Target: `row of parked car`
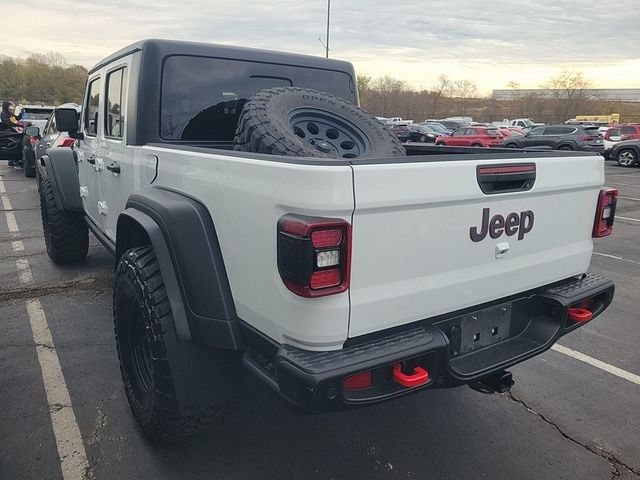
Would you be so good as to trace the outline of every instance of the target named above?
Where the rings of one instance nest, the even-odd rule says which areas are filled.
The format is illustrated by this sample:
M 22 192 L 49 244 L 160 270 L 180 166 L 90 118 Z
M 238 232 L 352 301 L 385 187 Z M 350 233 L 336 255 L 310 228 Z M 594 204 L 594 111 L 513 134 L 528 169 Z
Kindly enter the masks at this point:
M 607 127 L 581 123 L 540 125 L 532 123 L 524 127 L 518 126 L 498 126 L 491 124 L 469 122 L 452 130 L 448 129 L 443 121 L 427 120 L 421 123 L 405 123 L 397 120 L 383 123 L 394 132 L 402 142 L 414 142 L 431 143 L 442 146 L 471 147 L 489 147 L 585 151 L 592 151 L 600 153 L 608 159 L 615 160 L 622 166 L 628 167 L 637 164 L 640 158 L 640 124 L 626 124 Z
M 608 127 L 602 135 L 603 127 L 579 123 L 571 124 L 539 125 L 532 122 L 526 126 L 499 126 L 468 121 L 463 118 L 436 120 L 426 120 L 421 123 L 405 123 L 398 117 L 391 119 L 378 118 L 404 142 L 432 143 L 439 146 L 525 148 L 560 150 L 593 151 L 601 153 L 606 158 L 617 161 L 621 166 L 628 167 L 640 164 L 640 124 L 625 124 Z M 36 173 L 35 160 L 54 147 L 71 147 L 75 141 L 66 134 L 57 130 L 53 113 L 55 107 L 41 106 L 23 106 L 22 122 L 25 127 L 15 129 L 0 123 L 0 159 L 22 161 L 26 177 L 34 177 Z M 79 105 L 70 103 L 60 107 L 73 108 L 80 112 Z
M 0 159 L 12 161 L 17 164 L 23 165 L 25 177 L 36 177 L 36 159 L 46 154 L 53 147 L 72 147 L 75 141 L 65 132 L 59 132 L 56 127 L 54 112 L 56 108 L 75 108 L 79 115 L 80 106 L 69 102 L 58 107 L 46 106 L 30 106 L 22 107 L 22 115 L 19 127 L 13 127 L 0 123 Z

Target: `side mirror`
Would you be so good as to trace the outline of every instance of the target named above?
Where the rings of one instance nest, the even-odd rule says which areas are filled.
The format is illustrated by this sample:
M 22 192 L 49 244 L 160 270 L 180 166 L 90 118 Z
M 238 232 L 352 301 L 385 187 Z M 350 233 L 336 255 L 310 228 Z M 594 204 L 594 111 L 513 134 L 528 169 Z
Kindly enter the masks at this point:
M 28 136 L 36 137 L 40 137 L 40 131 L 39 127 L 33 126 L 29 126 L 24 129 L 24 134 Z
M 72 108 L 59 108 L 55 110 L 55 115 L 56 127 L 58 131 L 63 132 L 78 132 L 79 128 L 78 114 L 76 110 Z

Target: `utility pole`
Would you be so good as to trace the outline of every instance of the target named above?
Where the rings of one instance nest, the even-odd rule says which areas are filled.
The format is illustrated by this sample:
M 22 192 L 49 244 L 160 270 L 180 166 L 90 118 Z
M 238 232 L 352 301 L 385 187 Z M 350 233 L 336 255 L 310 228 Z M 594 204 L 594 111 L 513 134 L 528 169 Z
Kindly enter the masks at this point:
M 332 0 L 326 0 L 328 1 L 327 14 L 327 19 L 326 40 L 326 46 L 325 44 L 326 50 L 326 58 L 329 58 L 329 37 L 330 17 L 330 1 Z
M 330 1 L 332 0 L 327 0 L 328 3 L 327 8 L 327 19 L 326 38 L 326 42 L 322 41 L 321 37 L 318 37 L 318 41 L 325 47 L 326 54 L 326 58 L 329 58 L 329 39 L 330 17 Z

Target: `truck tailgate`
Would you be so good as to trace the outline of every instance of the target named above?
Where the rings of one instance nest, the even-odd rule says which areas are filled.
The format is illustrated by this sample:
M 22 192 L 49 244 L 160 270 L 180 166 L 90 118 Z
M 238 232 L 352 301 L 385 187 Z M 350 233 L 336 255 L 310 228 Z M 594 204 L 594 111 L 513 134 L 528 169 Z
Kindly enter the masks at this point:
M 353 229 L 350 297 L 351 305 L 349 336 L 352 337 L 462 309 L 522 292 L 585 272 L 589 265 L 592 252 L 592 232 L 598 195 L 604 180 L 603 157 L 586 155 L 548 158 L 542 155 L 538 158 L 498 160 L 413 161 L 410 157 L 399 163 L 371 164 L 354 164 L 355 207 Z M 532 188 L 527 191 L 485 194 L 479 187 L 477 166 L 535 164 L 536 178 Z M 490 230 L 493 217 L 499 214 L 506 222 L 511 213 L 510 235 L 506 234 L 498 217 L 495 221 L 496 228 L 482 237 L 483 215 L 487 216 Z

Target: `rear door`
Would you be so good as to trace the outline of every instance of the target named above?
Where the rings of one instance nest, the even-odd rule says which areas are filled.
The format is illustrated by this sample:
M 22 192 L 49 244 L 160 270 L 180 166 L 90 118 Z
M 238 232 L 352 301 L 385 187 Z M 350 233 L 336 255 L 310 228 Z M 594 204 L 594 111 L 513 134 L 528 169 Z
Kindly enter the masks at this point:
M 353 219 L 352 255 L 350 296 L 351 300 L 350 337 L 356 336 L 474 306 L 522 292 L 585 272 L 589 266 L 592 250 L 592 231 L 598 194 L 604 179 L 603 159 L 597 156 L 552 157 L 522 160 L 494 160 L 420 161 L 420 157 L 409 157 L 396 164 L 366 164 L 366 160 L 353 163 L 356 208 Z M 506 165 L 535 164 L 535 182 L 530 190 L 507 193 L 485 193 L 481 190 L 477 171 L 479 167 L 500 167 Z
M 105 89 L 104 120 L 102 128 L 103 142 L 102 157 L 105 169 L 100 178 L 101 184 L 101 193 L 106 209 L 103 218 L 103 227 L 108 237 L 115 241 L 117 220 L 119 215 L 125 208 L 126 202 L 133 190 L 134 176 L 133 155 L 127 156 L 127 139 L 126 124 L 128 117 L 127 112 L 130 63 L 130 57 L 126 57 L 108 67 L 105 73 Z
M 559 141 L 566 135 L 570 132 L 575 130 L 575 128 L 568 128 L 560 126 L 546 126 L 542 136 L 541 141 L 539 145 L 551 149 L 555 148 Z

